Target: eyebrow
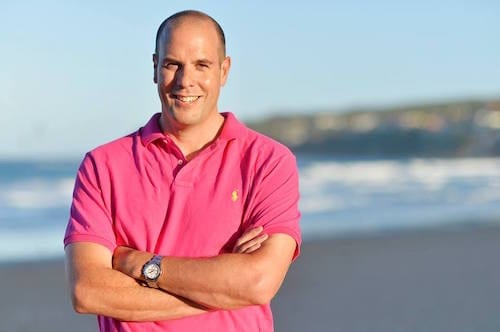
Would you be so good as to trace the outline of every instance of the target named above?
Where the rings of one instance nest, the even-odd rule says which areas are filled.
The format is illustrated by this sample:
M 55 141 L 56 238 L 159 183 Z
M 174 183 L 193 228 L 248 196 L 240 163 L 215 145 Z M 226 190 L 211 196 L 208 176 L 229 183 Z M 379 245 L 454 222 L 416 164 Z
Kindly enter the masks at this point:
M 181 64 L 181 62 L 171 57 L 167 57 L 169 56 L 165 57 L 161 60 L 162 64 L 170 63 Z
M 208 59 L 203 58 L 201 59 L 196 60 L 196 63 L 213 64 L 213 61 L 212 61 Z
M 172 57 L 167 56 L 162 59 L 162 64 L 171 63 L 182 65 L 182 62 Z M 194 61 L 195 64 L 205 64 L 212 65 L 214 62 L 210 60 L 205 58 L 201 58 Z

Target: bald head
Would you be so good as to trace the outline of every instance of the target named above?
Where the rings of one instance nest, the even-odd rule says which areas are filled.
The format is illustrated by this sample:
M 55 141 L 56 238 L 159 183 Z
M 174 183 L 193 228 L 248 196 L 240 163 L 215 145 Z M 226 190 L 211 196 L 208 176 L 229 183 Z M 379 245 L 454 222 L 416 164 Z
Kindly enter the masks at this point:
M 191 22 L 194 24 L 197 22 L 210 22 L 213 26 L 218 36 L 219 42 L 219 46 L 220 60 L 222 61 L 226 55 L 225 36 L 223 30 L 216 20 L 203 12 L 192 10 L 186 10 L 173 14 L 162 22 L 157 30 L 155 48 L 155 54 L 158 56 L 160 50 L 160 46 L 168 43 L 171 31 L 180 25 L 187 22 Z

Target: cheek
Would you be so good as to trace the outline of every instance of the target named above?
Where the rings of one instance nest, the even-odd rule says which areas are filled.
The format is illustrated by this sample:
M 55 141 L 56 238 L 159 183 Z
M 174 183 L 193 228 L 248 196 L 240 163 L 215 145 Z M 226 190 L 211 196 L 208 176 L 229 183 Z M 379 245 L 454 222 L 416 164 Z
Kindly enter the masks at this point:
M 209 78 L 207 78 L 202 81 L 203 86 L 207 88 L 208 89 L 210 89 L 211 88 L 213 84 L 213 80 Z
M 158 82 L 161 83 L 163 84 L 161 85 L 170 85 L 174 78 L 174 74 L 170 71 L 164 70 L 166 69 L 161 69 L 158 73 Z
M 218 77 L 209 76 L 211 77 L 206 77 L 201 81 L 200 82 L 205 90 L 208 91 L 213 91 L 211 92 L 218 90 L 220 85 L 219 84 L 219 80 L 216 78 Z
M 174 81 L 172 75 L 165 75 L 164 73 L 160 73 L 158 77 L 158 88 L 164 91 L 166 91 L 170 90 L 173 85 Z

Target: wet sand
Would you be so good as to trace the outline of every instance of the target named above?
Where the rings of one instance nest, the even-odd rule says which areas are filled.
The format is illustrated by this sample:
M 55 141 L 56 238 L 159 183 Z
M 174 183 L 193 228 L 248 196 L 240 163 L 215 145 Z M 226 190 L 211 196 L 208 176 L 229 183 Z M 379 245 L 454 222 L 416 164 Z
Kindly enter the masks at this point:
M 420 231 L 306 242 L 303 246 L 301 255 L 291 268 L 284 284 L 272 303 L 275 319 L 275 327 L 278 332 L 309 331 L 341 331 L 345 332 L 370 331 L 390 332 L 435 331 L 500 331 L 500 226 L 477 229 Z M 0 331 L 42 331 L 53 332 L 69 330 L 73 332 L 96 331 L 96 318 L 91 316 L 73 314 L 66 290 L 63 261 L 57 260 L 33 263 L 0 264 Z
M 303 254 L 289 272 L 285 283 L 273 303 L 277 331 L 294 331 L 393 332 L 500 331 L 500 227 L 485 229 L 445 231 L 441 230 L 410 233 L 391 234 L 377 237 L 352 239 L 342 239 L 304 244 Z

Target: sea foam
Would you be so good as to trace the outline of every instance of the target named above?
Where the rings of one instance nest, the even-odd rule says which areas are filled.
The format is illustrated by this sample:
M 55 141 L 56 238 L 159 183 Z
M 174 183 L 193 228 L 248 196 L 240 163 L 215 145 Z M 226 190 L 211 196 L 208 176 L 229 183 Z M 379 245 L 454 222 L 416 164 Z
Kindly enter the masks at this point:
M 300 177 L 300 209 L 302 213 L 301 226 L 305 241 L 321 237 L 342 236 L 346 234 L 355 234 L 462 225 L 474 226 L 500 222 L 500 158 L 468 159 L 416 159 L 394 160 L 355 160 L 315 159 L 298 156 Z M 41 168 L 27 165 L 21 175 L 10 169 L 11 176 L 0 177 L 0 261 L 33 260 L 56 257 L 62 257 L 64 230 L 68 219 L 76 168 L 74 163 Z

